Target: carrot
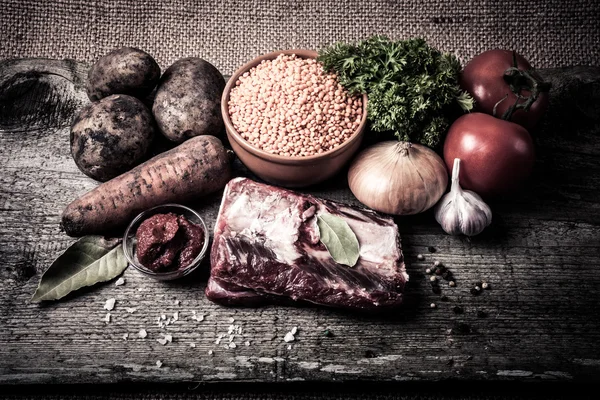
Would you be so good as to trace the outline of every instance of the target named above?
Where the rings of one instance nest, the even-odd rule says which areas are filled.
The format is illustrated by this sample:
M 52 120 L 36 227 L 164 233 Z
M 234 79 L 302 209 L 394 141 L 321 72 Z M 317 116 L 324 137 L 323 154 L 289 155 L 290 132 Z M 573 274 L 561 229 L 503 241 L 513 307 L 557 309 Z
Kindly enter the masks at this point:
M 106 234 L 123 227 L 139 213 L 154 206 L 171 202 L 185 203 L 198 197 L 212 193 L 222 189 L 231 177 L 231 169 L 229 157 L 220 140 L 214 136 L 204 135 L 190 139 L 169 151 L 160 154 L 132 169 L 100 185 L 67 206 L 62 215 L 62 225 L 68 236 L 81 236 L 89 234 Z

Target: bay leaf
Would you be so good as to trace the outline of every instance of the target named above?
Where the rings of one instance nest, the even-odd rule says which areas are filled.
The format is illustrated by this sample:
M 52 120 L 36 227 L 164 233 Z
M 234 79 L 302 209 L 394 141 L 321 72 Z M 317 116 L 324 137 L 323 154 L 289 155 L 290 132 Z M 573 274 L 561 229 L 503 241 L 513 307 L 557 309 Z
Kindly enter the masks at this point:
M 31 301 L 36 302 L 48 300 L 57 300 L 78 289 L 112 279 L 121 274 L 128 267 L 128 262 L 125 256 L 119 239 L 108 240 L 101 236 L 85 236 L 69 247 L 59 256 L 43 274 Z
M 335 215 L 325 213 L 317 216 L 317 223 L 320 235 L 320 239 L 336 262 L 345 265 L 352 267 L 357 263 L 359 256 L 359 243 L 355 234 L 345 220 Z

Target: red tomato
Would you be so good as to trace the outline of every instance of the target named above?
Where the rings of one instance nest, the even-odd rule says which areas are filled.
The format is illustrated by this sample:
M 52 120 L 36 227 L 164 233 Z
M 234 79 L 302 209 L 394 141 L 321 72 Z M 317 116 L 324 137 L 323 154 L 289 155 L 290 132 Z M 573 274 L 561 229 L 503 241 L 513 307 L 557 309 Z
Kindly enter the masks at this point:
M 470 93 L 476 101 L 475 110 L 492 115 L 494 107 L 498 102 L 508 95 L 506 99 L 497 105 L 496 117 L 501 118 L 505 111 L 516 103 L 517 98 L 504 78 L 504 72 L 513 66 L 513 51 L 495 49 L 484 52 L 475 57 L 465 66 L 460 78 L 460 87 Z M 548 105 L 548 92 L 539 93 L 538 97 L 527 112 L 521 109 L 515 111 L 510 120 L 523 126 L 529 130 L 533 129 L 540 119 Z M 517 66 L 520 70 L 531 70 L 531 66 L 525 58 L 516 54 Z M 531 94 L 528 90 L 521 90 L 521 96 L 527 96 Z M 532 76 L 542 81 L 536 72 L 532 72 Z M 526 102 L 522 99 L 518 103 Z
M 481 113 L 471 113 L 462 116 L 455 121 L 450 128 L 444 144 L 444 160 L 450 172 L 452 170 L 454 158 L 461 158 L 461 165 L 459 179 L 461 187 L 472 191 L 484 197 L 508 193 L 516 189 L 531 173 L 535 158 L 533 141 L 527 130 L 520 125 Z

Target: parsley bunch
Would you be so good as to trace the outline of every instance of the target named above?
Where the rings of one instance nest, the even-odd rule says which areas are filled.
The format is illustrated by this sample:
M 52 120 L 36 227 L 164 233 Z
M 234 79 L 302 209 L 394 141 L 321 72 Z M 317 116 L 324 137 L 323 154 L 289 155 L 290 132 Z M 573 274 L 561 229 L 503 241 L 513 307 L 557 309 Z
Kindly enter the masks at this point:
M 366 40 L 353 44 L 337 43 L 320 51 L 318 58 L 326 70 L 336 73 L 341 84 L 352 94 L 366 93 L 368 97 L 368 118 L 372 130 L 379 132 L 392 131 L 400 140 L 423 144 L 430 147 L 438 145 L 449 126 L 452 111 L 458 108 L 464 112 L 473 109 L 473 99 L 469 94 L 461 90 L 458 85 L 458 77 L 461 67 L 456 57 L 450 54 L 443 54 L 431 47 L 421 38 L 394 41 L 382 36 L 374 36 Z

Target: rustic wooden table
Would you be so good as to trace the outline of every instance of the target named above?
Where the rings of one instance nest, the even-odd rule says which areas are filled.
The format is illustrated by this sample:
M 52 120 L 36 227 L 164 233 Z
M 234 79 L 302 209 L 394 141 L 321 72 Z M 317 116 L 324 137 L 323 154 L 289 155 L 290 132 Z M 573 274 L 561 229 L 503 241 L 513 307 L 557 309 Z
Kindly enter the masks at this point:
M 125 286 L 115 286 L 114 281 L 75 293 L 62 301 L 40 305 L 29 302 L 41 274 L 61 251 L 74 241 L 59 229 L 60 213 L 70 201 L 97 185 L 78 170 L 69 153 L 69 123 L 74 113 L 88 101 L 83 88 L 87 66 L 71 61 L 35 60 L 7 60 L 0 63 L 0 383 L 89 383 L 185 381 L 330 381 L 337 380 L 426 381 L 450 378 L 461 380 L 548 380 L 571 381 L 595 380 L 600 372 L 600 313 L 596 308 L 600 295 L 600 68 L 576 68 L 540 71 L 554 83 L 553 100 L 544 125 L 535 136 L 538 155 L 532 180 L 520 195 L 493 202 L 494 224 L 482 235 L 469 239 L 444 235 L 430 213 L 398 220 L 410 282 L 405 306 L 395 314 L 380 317 L 359 315 L 320 308 L 263 307 L 258 309 L 221 307 L 206 300 L 203 293 L 208 269 L 180 282 L 165 283 L 149 280 L 130 268 L 124 272 Z M 458 281 L 455 289 L 442 285 L 445 301 L 432 291 L 424 270 L 437 259 L 449 267 Z M 324 197 L 357 204 L 341 177 L 309 190 Z M 219 202 L 219 195 L 191 204 L 206 217 L 211 230 Z M 214 342 L 234 324 L 243 330 L 233 349 Z M 475 297 L 469 293 L 474 281 L 488 281 L 492 288 Z M 107 298 L 117 299 L 110 323 L 106 323 L 104 305 Z M 282 338 L 293 327 L 299 327 L 295 342 L 289 346 Z M 163 314 L 170 319 L 177 312 L 178 320 L 161 329 L 157 321 Z M 173 342 L 164 346 L 156 341 L 167 333 L 173 336 Z M 203 321 L 192 320 L 192 312 L 206 316 Z M 147 338 L 137 336 L 141 329 L 147 330 Z M 328 328 L 335 336 L 322 335 Z M 417 260 L 417 254 L 426 255 L 423 261 Z

